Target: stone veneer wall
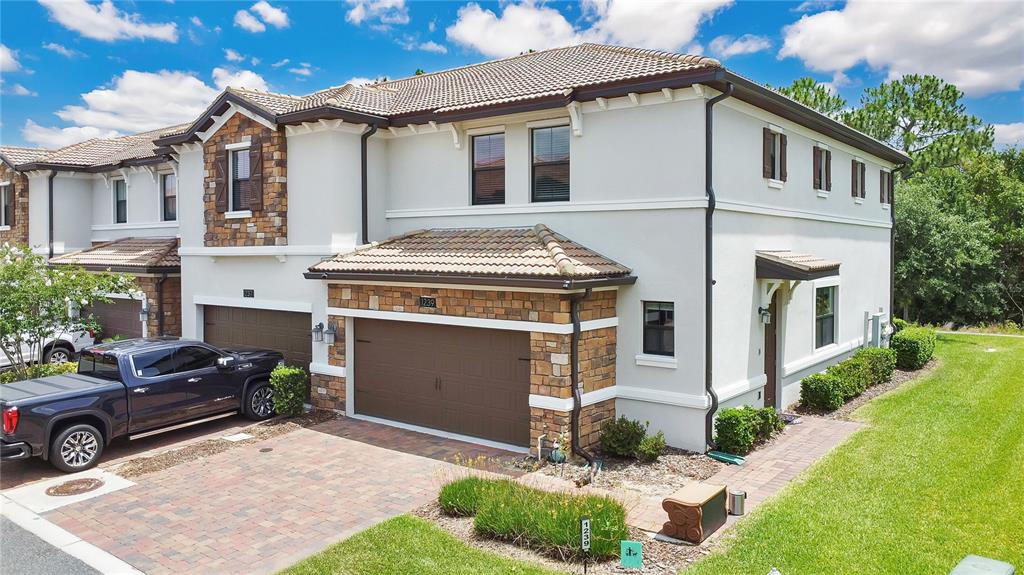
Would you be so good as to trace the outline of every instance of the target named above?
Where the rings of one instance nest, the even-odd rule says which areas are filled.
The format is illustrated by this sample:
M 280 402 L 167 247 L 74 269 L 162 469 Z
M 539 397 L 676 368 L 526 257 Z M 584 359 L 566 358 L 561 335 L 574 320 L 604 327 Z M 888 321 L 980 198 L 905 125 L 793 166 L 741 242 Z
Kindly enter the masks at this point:
M 26 175 L 14 170 L 4 162 L 0 162 L 0 181 L 9 181 L 14 193 L 13 209 L 14 213 L 14 223 L 10 230 L 0 231 L 0 245 L 7 242 L 27 246 L 29 239 L 28 227 L 29 221 L 29 196 L 28 179 Z
M 163 293 L 164 335 L 171 336 L 181 336 L 181 277 L 172 276 L 165 280 L 163 286 Z M 156 285 L 159 278 L 150 276 L 139 276 L 135 278 L 138 288 L 145 293 L 148 302 L 147 327 L 147 337 L 155 337 L 159 335 L 159 317 L 158 294 Z
M 206 231 L 203 245 L 210 247 L 287 245 L 287 143 L 283 128 L 273 131 L 244 115 L 236 113 L 204 144 L 205 179 L 204 202 Z M 263 165 L 263 210 L 254 210 L 251 218 L 227 219 L 224 212 L 217 212 L 215 188 L 217 179 L 216 152 L 225 150 L 225 145 L 244 141 L 244 136 L 260 136 L 262 143 Z
M 328 307 L 476 318 L 563 324 L 571 323 L 569 294 L 510 291 L 500 290 L 340 284 L 331 284 L 328 289 Z M 531 359 L 530 394 L 563 398 L 572 398 L 571 377 L 571 334 L 559 334 L 538 331 L 530 333 Z M 579 348 L 579 368 L 584 393 L 615 385 L 616 327 L 582 331 Z M 535 447 L 538 437 L 545 433 L 548 443 L 562 433 L 569 435 L 570 412 L 531 407 L 531 447 Z M 583 407 L 580 419 L 580 442 L 586 449 L 597 444 L 602 424 L 616 415 L 614 399 Z M 344 410 L 344 378 L 316 374 L 313 378 L 313 404 L 318 407 Z M 615 317 L 617 291 L 596 291 L 580 305 L 580 321 Z M 332 316 L 328 320 L 336 325 L 338 332 L 335 345 L 329 349 L 329 363 L 334 366 L 345 366 L 344 317 Z M 436 308 L 419 307 L 420 296 L 436 298 Z

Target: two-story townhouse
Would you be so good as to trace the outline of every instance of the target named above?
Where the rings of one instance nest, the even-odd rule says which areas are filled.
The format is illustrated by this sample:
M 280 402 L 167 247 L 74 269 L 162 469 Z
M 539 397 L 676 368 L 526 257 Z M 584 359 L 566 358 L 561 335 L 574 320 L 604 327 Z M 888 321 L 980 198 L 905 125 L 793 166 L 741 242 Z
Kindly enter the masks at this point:
M 29 199 L 29 183 L 27 175 L 17 170 L 16 166 L 36 160 L 51 152 L 45 149 L 9 146 L 0 146 L 0 244 L 7 242 L 22 245 L 28 245 Z
M 102 329 L 101 337 L 130 337 L 180 334 L 180 263 L 177 257 L 177 190 L 176 161 L 153 146 L 153 139 L 163 130 L 113 138 L 94 139 L 55 150 L 20 156 L 12 165 L 24 185 L 23 233 L 16 241 L 47 257 L 51 265 L 78 265 L 89 271 L 114 271 L 133 274 L 141 294 L 112 294 L 112 303 L 98 303 L 88 311 L 96 317 Z
M 784 407 L 796 399 L 799 381 L 879 337 L 890 310 L 891 172 L 907 159 L 906 155 L 733 73 L 712 59 L 589 43 L 367 86 L 345 85 L 298 97 L 229 88 L 190 126 L 163 133 L 156 142 L 178 157 L 183 333 L 209 342 L 277 346 L 291 360 L 311 367 L 313 403 L 365 418 L 523 449 L 568 433 L 581 448 L 595 444 L 602 423 L 619 414 L 650 422 L 672 445 L 703 451 L 717 407 L 743 403 Z

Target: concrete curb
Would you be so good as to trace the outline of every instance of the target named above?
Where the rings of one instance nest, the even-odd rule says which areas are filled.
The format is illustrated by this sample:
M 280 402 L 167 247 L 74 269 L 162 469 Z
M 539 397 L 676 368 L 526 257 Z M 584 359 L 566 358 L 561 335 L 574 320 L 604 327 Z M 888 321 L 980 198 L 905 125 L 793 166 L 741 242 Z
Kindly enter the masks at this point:
M 63 552 L 78 559 L 99 572 L 112 575 L 144 575 L 143 573 L 120 559 L 85 541 L 8 498 L 4 495 L 0 495 L 0 514 L 22 528 Z

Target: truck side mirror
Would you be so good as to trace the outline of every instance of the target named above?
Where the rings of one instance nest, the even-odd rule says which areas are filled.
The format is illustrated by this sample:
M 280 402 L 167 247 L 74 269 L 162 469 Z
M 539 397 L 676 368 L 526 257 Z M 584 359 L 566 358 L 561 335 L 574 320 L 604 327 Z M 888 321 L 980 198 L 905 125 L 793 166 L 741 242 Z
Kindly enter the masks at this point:
M 217 359 L 217 367 L 220 369 L 226 369 L 230 368 L 234 366 L 236 362 L 236 358 L 229 356 L 225 356 Z

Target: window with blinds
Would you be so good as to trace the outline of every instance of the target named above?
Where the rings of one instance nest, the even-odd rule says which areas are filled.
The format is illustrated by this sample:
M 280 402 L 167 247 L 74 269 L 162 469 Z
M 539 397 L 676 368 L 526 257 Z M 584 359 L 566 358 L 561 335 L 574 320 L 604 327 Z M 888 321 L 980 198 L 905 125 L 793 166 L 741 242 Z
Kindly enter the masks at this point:
M 570 201 L 569 182 L 569 152 L 570 130 L 569 126 L 556 126 L 558 127 L 536 128 L 531 131 L 532 173 L 532 202 L 560 201 Z
M 11 226 L 13 222 L 13 187 L 9 185 L 0 186 L 0 226 L 4 227 Z
M 231 151 L 231 170 L 230 211 L 244 210 L 249 208 L 243 200 L 245 196 L 244 191 L 249 182 L 250 176 L 250 153 L 249 149 Z
M 127 189 L 126 180 L 113 180 L 114 194 L 115 214 L 115 223 L 127 223 Z
M 176 183 L 176 174 L 162 174 L 162 213 L 164 221 L 176 221 L 176 199 L 177 194 Z
M 503 204 L 505 200 L 505 133 L 481 135 L 472 137 L 473 165 L 472 170 L 472 205 L 482 205 Z

